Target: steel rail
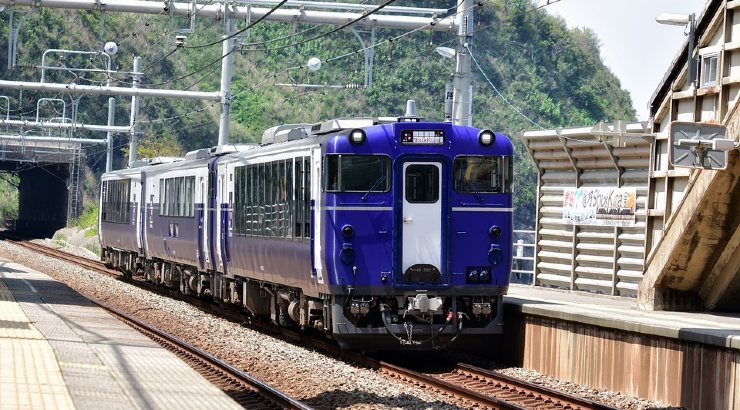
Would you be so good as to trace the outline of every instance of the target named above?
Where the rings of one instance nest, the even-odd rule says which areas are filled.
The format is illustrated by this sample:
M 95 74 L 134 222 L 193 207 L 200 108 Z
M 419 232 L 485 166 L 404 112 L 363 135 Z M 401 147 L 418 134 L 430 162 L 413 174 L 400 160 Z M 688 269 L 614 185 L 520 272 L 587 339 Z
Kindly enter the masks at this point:
M 303 410 L 311 410 L 311 407 L 239 369 L 192 345 L 176 337 L 147 324 L 98 300 L 88 298 L 94 303 L 115 315 L 129 325 L 146 334 L 151 334 L 158 343 L 170 345 L 177 349 L 182 350 L 188 354 L 194 356 L 196 360 L 202 360 L 210 367 L 217 369 L 217 373 L 208 379 L 228 377 L 253 388 L 280 408 Z M 261 405 L 250 398 L 243 404 L 247 408 Z M 189 361 L 187 355 L 183 355 L 178 352 L 173 352 Z M 229 381 L 218 380 L 222 383 L 228 383 Z
M 178 300 L 185 300 L 226 319 L 265 333 L 279 336 L 301 346 L 310 347 L 358 364 L 410 384 L 427 387 L 467 407 L 502 409 L 577 409 L 616 410 L 616 408 L 590 400 L 514 378 L 495 371 L 485 369 L 464 363 L 456 363 L 451 371 L 437 374 L 429 374 L 421 373 L 351 351 L 304 334 L 244 316 L 232 310 L 221 308 L 198 299 L 188 298 L 168 288 L 161 288 L 147 282 L 136 280 L 137 285 Z M 106 268 L 101 262 L 81 258 L 56 250 L 37 244 L 20 243 L 20 245 L 75 264 L 112 276 L 121 277 L 122 272 Z
M 220 387 L 229 387 L 230 391 L 224 391 L 236 401 L 247 408 L 264 408 L 272 403 L 278 408 L 302 410 L 309 410 L 313 408 L 262 381 L 181 339 L 169 334 L 99 300 L 86 296 L 90 301 L 109 312 L 129 325 L 146 335 L 187 362 L 202 375 L 214 384 Z M 0 236 L 12 240 L 21 247 L 89 269 L 112 276 L 115 271 L 105 268 L 103 263 L 72 255 L 62 251 L 28 241 L 2 233 Z M 234 385 L 247 387 L 252 389 L 266 400 L 262 400 L 254 394 L 248 394 L 242 391 L 233 391 Z

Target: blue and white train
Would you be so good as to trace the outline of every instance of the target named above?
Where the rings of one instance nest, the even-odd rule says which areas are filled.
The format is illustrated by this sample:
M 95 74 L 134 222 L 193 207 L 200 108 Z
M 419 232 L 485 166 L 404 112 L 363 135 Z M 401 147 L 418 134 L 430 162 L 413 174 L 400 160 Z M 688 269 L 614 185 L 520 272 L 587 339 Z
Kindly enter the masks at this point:
M 266 130 L 261 145 L 224 146 L 188 153 L 184 159 L 158 158 L 102 175 L 99 228 L 103 262 L 130 275 L 144 275 L 148 280 L 180 289 L 183 293 L 205 296 L 242 306 L 251 314 L 283 325 L 323 330 L 344 347 L 365 349 L 406 348 L 426 349 L 443 347 L 455 339 L 473 339 L 503 331 L 503 297 L 509 285 L 512 239 L 512 143 L 500 133 L 443 122 L 426 122 L 414 117 L 341 119 L 311 125 L 301 124 L 282 125 Z

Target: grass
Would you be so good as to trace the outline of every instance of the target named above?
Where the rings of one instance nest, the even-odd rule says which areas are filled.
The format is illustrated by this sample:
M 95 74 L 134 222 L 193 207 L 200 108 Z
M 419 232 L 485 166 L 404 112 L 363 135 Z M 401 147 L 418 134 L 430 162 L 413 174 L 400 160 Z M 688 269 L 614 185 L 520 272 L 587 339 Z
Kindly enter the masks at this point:
M 53 243 L 57 246 L 59 247 L 63 247 L 65 246 L 67 241 L 67 237 L 61 234 L 57 233 L 55 233 L 52 239 Z
M 93 244 L 88 244 L 84 246 L 84 248 L 89 250 L 99 256 L 100 256 L 101 252 L 100 246 Z
M 98 235 L 98 212 L 99 210 L 97 205 L 93 206 L 85 207 L 82 215 L 70 224 L 70 226 L 85 229 L 85 237 L 93 237 Z

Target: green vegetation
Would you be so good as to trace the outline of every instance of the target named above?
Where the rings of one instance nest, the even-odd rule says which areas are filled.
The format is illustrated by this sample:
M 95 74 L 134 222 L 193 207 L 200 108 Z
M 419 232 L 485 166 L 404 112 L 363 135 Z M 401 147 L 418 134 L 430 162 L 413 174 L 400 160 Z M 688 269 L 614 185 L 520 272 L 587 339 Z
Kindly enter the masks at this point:
M 361 45 L 349 29 L 294 47 L 289 46 L 291 25 L 265 22 L 254 27 L 236 56 L 232 94 L 232 142 L 257 142 L 265 128 L 279 123 L 314 122 L 334 117 L 402 115 L 406 99 L 416 99 L 420 115 L 433 120 L 442 119 L 444 83 L 450 80 L 454 63 L 435 54 L 436 46 L 454 47 L 457 39 L 450 33 L 417 32 L 391 42 L 385 41 L 403 33 L 396 30 L 377 30 L 376 37 L 374 84 L 369 89 L 309 90 L 281 86 L 277 83 L 363 84 L 364 69 Z M 475 9 L 476 31 L 472 47 L 475 58 L 505 99 L 500 98 L 474 66 L 473 125 L 501 131 L 513 137 L 516 151 L 515 227 L 533 228 L 536 202 L 536 171 L 528 153 L 516 136 L 528 129 L 589 125 L 602 120 L 634 120 L 635 113 L 628 94 L 613 74 L 601 62 L 595 33 L 582 29 L 569 30 L 563 21 L 535 7 L 533 0 L 490 0 Z M 19 68 L 4 72 L 4 79 L 38 80 L 39 72 L 22 67 L 38 65 L 43 51 L 50 48 L 99 50 L 106 41 L 116 39 L 120 50 L 114 57 L 115 68 L 130 72 L 134 55 L 142 56 L 144 77 L 142 86 L 147 87 L 215 91 L 219 85 L 221 43 L 210 47 L 174 49 L 174 36 L 165 17 L 107 13 L 104 19 L 104 39 L 100 35 L 100 13 L 42 10 L 27 19 L 19 40 Z M 138 156 L 179 155 L 194 149 L 217 144 L 219 106 L 215 103 L 147 98 L 141 104 L 143 136 Z M 78 121 L 96 124 L 107 123 L 107 97 L 86 96 L 80 100 Z M 186 45 L 199 45 L 219 40 L 222 24 L 199 19 L 194 33 L 187 37 Z M 25 91 L 22 100 L 12 96 L 13 113 L 34 112 L 39 93 Z M 128 136 L 117 136 L 115 170 L 126 166 Z M 334 27 L 299 24 L 297 41 L 330 31 Z M 104 154 L 100 148 L 90 148 L 87 161 L 98 176 L 104 167 Z M 129 99 L 117 98 L 116 125 L 129 124 Z M 458 1 L 398 1 L 394 5 L 454 7 Z M 324 63 L 317 73 L 301 68 L 310 57 L 319 57 Z M 52 81 L 74 81 L 67 72 L 59 71 L 49 74 Z M 0 32 L 7 39 L 8 13 L 0 14 Z M 0 67 L 6 68 L 7 44 L 0 44 Z M 80 137 L 102 138 L 101 134 L 79 132 Z M 101 67 L 99 60 L 79 63 Z M 131 79 L 122 74 L 122 85 L 127 86 Z M 330 61 L 326 60 L 346 54 L 346 58 Z M 54 63 L 72 65 L 71 59 Z
M 58 247 L 61 248 L 65 246 L 67 242 L 67 237 L 64 235 L 57 232 L 52 238 L 53 243 Z
M 19 181 L 18 177 L 12 174 L 2 174 L 0 177 L 0 217 L 3 220 L 9 220 L 16 219 L 18 215 L 18 192 L 17 188 Z
M 76 220 L 71 222 L 69 226 L 81 228 L 85 230 L 85 236 L 88 237 L 98 236 L 98 213 L 99 209 L 97 203 L 86 205 L 84 210 L 80 217 Z
M 100 256 L 101 252 L 100 246 L 95 244 L 87 244 L 83 247 L 85 248 L 99 256 Z

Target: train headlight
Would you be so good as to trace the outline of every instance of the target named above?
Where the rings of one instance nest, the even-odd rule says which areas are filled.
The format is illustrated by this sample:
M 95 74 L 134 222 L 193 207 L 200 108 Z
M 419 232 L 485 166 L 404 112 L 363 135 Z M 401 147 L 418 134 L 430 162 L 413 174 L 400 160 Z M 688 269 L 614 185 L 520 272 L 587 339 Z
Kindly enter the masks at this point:
M 360 129 L 355 129 L 349 132 L 349 139 L 352 144 L 357 145 L 363 144 L 366 138 L 366 135 L 364 131 Z
M 496 265 L 500 263 L 503 259 L 503 255 L 500 247 L 496 245 L 491 245 L 491 247 L 488 254 L 488 258 L 489 262 L 493 265 Z
M 483 269 L 482 269 L 479 274 L 479 278 L 480 282 L 489 282 L 491 278 L 491 276 L 489 272 L 487 270 Z
M 353 249 L 351 244 L 344 244 L 342 249 L 340 252 L 339 257 L 341 262 L 347 265 L 353 264 L 355 260 L 355 253 Z
M 344 225 L 341 229 L 341 231 L 344 237 L 349 238 L 353 236 L 355 231 L 352 225 L 346 224 L 348 225 Z
M 484 146 L 488 146 L 492 145 L 495 140 L 495 135 L 493 131 L 487 130 L 483 130 L 478 133 L 478 139 L 480 144 Z
M 473 269 L 468 272 L 467 282 L 478 282 L 479 280 L 479 274 L 477 270 Z
M 496 238 L 500 236 L 502 232 L 500 227 L 494 225 L 489 228 L 489 233 L 492 237 Z

